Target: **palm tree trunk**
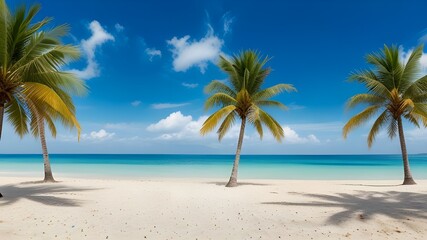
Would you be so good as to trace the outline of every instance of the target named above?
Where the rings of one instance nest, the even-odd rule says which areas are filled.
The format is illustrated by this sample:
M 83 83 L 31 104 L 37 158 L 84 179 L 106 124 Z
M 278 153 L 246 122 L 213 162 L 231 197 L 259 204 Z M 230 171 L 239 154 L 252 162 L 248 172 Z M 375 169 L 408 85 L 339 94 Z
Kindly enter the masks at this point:
M 3 125 L 4 109 L 4 103 L 0 103 L 0 140 L 1 140 Z
M 403 163 L 404 171 L 404 180 L 403 185 L 412 185 L 417 183 L 413 180 L 412 175 L 410 171 L 408 156 L 406 146 L 404 134 L 402 120 L 400 116 L 398 119 L 398 127 L 400 142 L 402 154 Z
M 54 180 L 51 168 L 49 158 L 46 141 L 45 134 L 44 122 L 43 118 L 39 117 L 38 120 L 38 125 L 40 137 L 42 148 L 44 163 L 44 182 L 55 182 L 55 180 Z
M 238 142 L 235 159 L 232 170 L 231 175 L 229 181 L 226 186 L 227 187 L 236 187 L 237 185 L 237 179 L 238 169 L 240 158 L 240 154 L 242 146 L 242 142 L 243 142 L 245 128 L 246 122 L 246 117 L 242 118 L 242 119 L 239 137 Z

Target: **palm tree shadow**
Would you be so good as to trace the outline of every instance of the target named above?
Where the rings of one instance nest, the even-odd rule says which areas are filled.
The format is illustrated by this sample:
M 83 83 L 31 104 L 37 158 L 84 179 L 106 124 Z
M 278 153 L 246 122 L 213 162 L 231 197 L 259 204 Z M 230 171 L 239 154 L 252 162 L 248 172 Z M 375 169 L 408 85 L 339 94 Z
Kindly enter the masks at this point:
M 83 201 L 70 198 L 62 197 L 57 196 L 60 195 L 75 195 L 75 192 L 79 192 L 93 190 L 97 189 L 83 188 L 77 188 L 69 187 L 55 183 L 51 184 L 44 184 L 30 185 L 30 183 L 24 183 L 25 187 L 23 184 L 13 184 L 2 186 L 0 188 L 1 192 L 3 196 L 0 200 L 0 206 L 4 206 L 13 204 L 23 199 L 29 200 L 40 203 L 45 205 L 54 206 L 79 207 L 83 202 Z
M 402 186 L 402 184 L 343 184 L 341 185 L 352 186 L 356 186 L 373 187 L 395 187 Z
M 259 183 L 243 182 L 238 182 L 237 186 L 243 186 L 247 185 L 254 186 L 268 186 L 272 184 L 269 184 Z M 226 182 L 207 182 L 207 184 L 213 184 L 219 186 L 224 186 L 228 183 Z
M 290 193 L 316 199 L 318 200 L 307 202 L 264 202 L 261 204 L 268 204 L 290 206 L 300 206 L 313 207 L 330 208 L 345 209 L 328 217 L 326 221 L 329 224 L 338 225 L 352 219 L 356 216 L 361 220 L 368 221 L 376 215 L 381 215 L 400 220 L 419 219 L 427 220 L 427 194 L 423 193 L 389 191 L 388 192 L 362 191 L 358 191 L 354 194 L 340 193 L 336 195 L 316 194 Z

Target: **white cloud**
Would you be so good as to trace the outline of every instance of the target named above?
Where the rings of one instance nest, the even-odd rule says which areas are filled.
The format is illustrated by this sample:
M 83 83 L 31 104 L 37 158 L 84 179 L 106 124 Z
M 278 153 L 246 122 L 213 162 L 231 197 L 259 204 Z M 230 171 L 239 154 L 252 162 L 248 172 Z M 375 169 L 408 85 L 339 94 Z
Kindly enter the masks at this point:
M 221 49 L 223 45 L 223 41 L 213 34 L 213 30 L 210 30 L 205 37 L 199 40 L 190 41 L 190 36 L 188 35 L 181 38 L 174 37 L 166 42 L 172 46 L 171 52 L 173 53 L 173 67 L 175 71 L 180 72 L 184 72 L 190 68 L 194 66 L 199 67 L 201 72 L 204 73 L 206 69 L 209 62 L 216 62 L 218 58 L 221 53 Z
M 147 48 L 146 47 L 145 52 L 149 57 L 149 60 L 152 61 L 153 59 L 153 58 L 157 57 L 161 57 L 162 55 L 161 51 L 154 48 Z
M 175 103 L 177 104 L 173 103 L 155 103 L 157 104 L 153 104 L 150 106 L 154 109 L 164 109 L 173 108 L 189 105 L 189 103 Z
M 142 102 L 138 100 L 134 100 L 136 101 L 131 102 L 131 105 L 135 107 L 139 106 Z
M 116 31 L 118 32 L 122 32 L 124 30 L 124 26 L 120 25 L 122 24 L 116 23 L 114 26 Z
M 158 123 L 150 125 L 147 130 L 154 131 L 149 129 L 151 126 L 155 126 L 157 132 L 162 134 L 155 138 L 158 140 L 202 140 L 204 137 L 200 135 L 200 130 L 203 124 L 206 120 L 208 116 L 200 116 L 197 120 L 193 120 L 192 116 L 183 116 L 180 112 L 176 112 L 171 114 L 165 119 L 160 120 Z M 214 134 L 209 134 L 210 138 L 215 137 Z
M 164 119 L 162 119 L 158 122 L 154 124 L 149 125 L 147 128 L 148 131 L 165 131 L 176 130 L 184 127 L 192 121 L 192 116 L 185 116 L 179 111 L 177 112 L 171 113 L 169 116 Z
M 84 70 L 73 69 L 69 71 L 73 73 L 79 77 L 83 79 L 90 79 L 99 76 L 100 72 L 98 64 L 95 57 L 95 50 L 106 42 L 115 40 L 115 38 L 102 27 L 98 21 L 95 20 L 90 23 L 89 28 L 93 34 L 90 38 L 81 41 L 81 47 L 87 59 L 87 66 Z
M 184 83 L 186 82 L 182 83 L 182 86 L 189 88 L 194 88 L 198 87 L 199 84 L 195 83 Z
M 421 74 L 423 75 L 427 75 L 427 53 L 423 52 L 423 53 L 420 59 L 421 70 Z M 405 51 L 403 47 L 400 47 L 400 51 L 401 57 L 403 61 L 407 62 L 409 58 L 413 51 L 413 48 L 412 48 L 407 51 Z
M 295 144 L 310 143 L 318 143 L 320 142 L 318 138 L 315 135 L 311 134 L 306 137 L 302 137 L 294 130 L 288 126 L 282 126 L 282 129 L 283 127 L 285 137 L 284 140 L 285 143 Z
M 82 134 L 82 139 L 87 140 L 97 140 L 99 141 L 111 139 L 115 134 L 116 133 L 112 133 L 105 131 L 107 130 L 102 129 L 98 131 L 93 131 L 89 134 Z
M 224 14 L 222 18 L 223 20 L 223 25 L 224 35 L 225 35 L 231 32 L 232 31 L 231 26 L 234 20 L 234 16 L 233 18 L 229 12 L 228 12 Z

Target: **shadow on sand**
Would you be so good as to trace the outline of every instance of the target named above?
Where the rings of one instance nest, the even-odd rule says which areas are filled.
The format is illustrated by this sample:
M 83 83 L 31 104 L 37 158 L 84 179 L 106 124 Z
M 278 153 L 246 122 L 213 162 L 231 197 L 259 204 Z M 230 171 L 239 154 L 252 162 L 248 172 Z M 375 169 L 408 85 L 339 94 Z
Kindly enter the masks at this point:
M 307 202 L 264 202 L 261 204 L 268 204 L 288 206 L 301 206 L 327 208 L 336 208 L 338 212 L 329 216 L 326 223 L 338 225 L 357 216 L 358 216 L 360 220 L 369 220 L 376 215 L 384 215 L 398 220 L 421 219 L 427 219 L 427 194 L 423 193 L 389 191 L 388 192 L 362 191 L 358 191 L 354 194 L 342 193 L 335 195 L 312 194 L 294 193 L 305 197 L 315 199 L 315 200 Z
M 59 206 L 76 207 L 81 205 L 82 201 L 70 198 L 63 197 L 59 197 L 56 195 L 73 195 L 77 192 L 92 190 L 96 190 L 97 189 L 83 188 L 75 188 L 62 185 L 55 183 L 51 183 L 35 184 L 36 182 L 25 182 L 27 183 L 5 185 L 0 187 L 0 192 L 4 195 L 0 200 L 0 206 L 10 205 L 15 203 L 22 199 L 26 199 L 46 205 L 53 206 Z
M 351 186 L 355 186 L 372 187 L 395 187 L 402 186 L 402 184 L 341 184 L 344 185 Z
M 252 186 L 268 186 L 272 184 L 255 183 L 245 182 L 238 182 L 238 186 L 236 187 L 241 186 L 249 185 Z M 226 182 L 207 182 L 207 184 L 213 184 L 219 186 L 224 186 L 228 183 Z

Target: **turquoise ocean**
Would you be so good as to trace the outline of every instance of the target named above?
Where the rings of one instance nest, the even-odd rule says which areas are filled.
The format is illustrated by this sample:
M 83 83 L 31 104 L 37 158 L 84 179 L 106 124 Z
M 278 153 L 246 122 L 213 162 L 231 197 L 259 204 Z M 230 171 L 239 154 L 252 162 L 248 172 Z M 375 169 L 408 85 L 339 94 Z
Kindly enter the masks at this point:
M 54 175 L 67 177 L 112 178 L 228 178 L 230 173 L 234 159 L 234 155 L 150 155 L 146 154 L 128 155 L 79 154 L 50 154 Z M 382 179 L 387 180 L 396 179 L 402 179 L 403 173 L 401 155 L 243 155 L 240 162 L 239 173 L 239 179 L 314 179 L 331 180 Z M 26 155 L 2 154 L 0 158 L 0 176 L 43 175 L 43 160 L 41 155 L 30 154 Z M 427 179 L 427 154 L 409 155 L 412 173 L 415 179 Z

